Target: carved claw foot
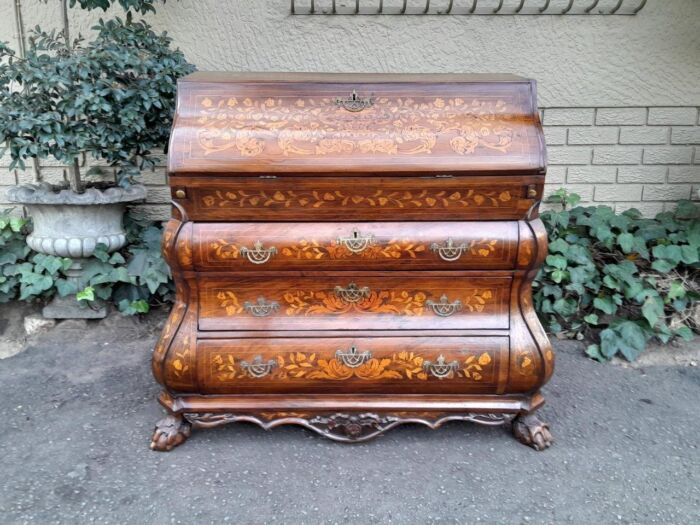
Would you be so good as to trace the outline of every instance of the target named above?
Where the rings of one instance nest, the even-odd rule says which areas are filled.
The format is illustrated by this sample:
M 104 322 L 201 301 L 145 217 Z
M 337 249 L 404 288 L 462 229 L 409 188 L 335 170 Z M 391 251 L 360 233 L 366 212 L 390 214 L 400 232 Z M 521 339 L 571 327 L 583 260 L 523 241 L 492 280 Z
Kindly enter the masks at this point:
M 186 441 L 191 432 L 191 423 L 185 419 L 182 415 L 175 414 L 171 414 L 157 422 L 150 446 L 151 450 L 162 451 L 168 451 Z
M 519 415 L 512 421 L 512 430 L 515 438 L 522 443 L 533 448 L 539 452 L 551 446 L 553 441 L 551 433 L 547 424 L 543 422 L 534 414 L 527 414 L 525 415 Z

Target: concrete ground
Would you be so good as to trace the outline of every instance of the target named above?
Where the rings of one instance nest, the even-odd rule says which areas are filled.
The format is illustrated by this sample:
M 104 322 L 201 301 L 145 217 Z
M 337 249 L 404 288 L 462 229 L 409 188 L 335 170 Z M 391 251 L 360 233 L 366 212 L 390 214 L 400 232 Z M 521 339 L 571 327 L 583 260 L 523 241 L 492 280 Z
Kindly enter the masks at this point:
M 69 321 L 25 341 L 26 350 L 0 362 L 0 523 L 106 523 L 115 524 L 220 523 L 245 524 L 292 523 L 597 524 L 700 524 L 700 416 L 700 367 L 687 365 L 637 368 L 598 364 L 583 357 L 579 345 L 559 343 L 556 375 L 543 391 L 549 402 L 540 413 L 550 422 L 556 442 L 551 449 L 538 453 L 517 443 L 506 428 L 490 428 L 454 422 L 435 432 L 421 426 L 403 426 L 369 443 L 353 445 L 336 444 L 299 427 L 282 427 L 268 433 L 247 423 L 194 432 L 189 442 L 169 453 L 153 453 L 148 446 L 153 424 L 163 414 L 155 399 L 159 389 L 150 374 L 149 356 L 164 316 L 160 312 L 145 323 L 116 316 L 86 325 Z M 0 341 L 17 339 L 23 313 L 18 305 L 0 308 Z

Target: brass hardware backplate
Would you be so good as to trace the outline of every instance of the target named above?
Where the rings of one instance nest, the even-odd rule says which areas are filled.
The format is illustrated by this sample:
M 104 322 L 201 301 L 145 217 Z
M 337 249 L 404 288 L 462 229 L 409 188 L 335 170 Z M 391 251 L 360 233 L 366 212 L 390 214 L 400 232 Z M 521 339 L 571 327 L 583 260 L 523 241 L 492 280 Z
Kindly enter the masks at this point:
M 277 253 L 276 247 L 272 246 L 268 248 L 263 248 L 262 242 L 258 240 L 254 244 L 254 248 L 241 247 L 240 251 L 241 255 L 246 257 L 252 264 L 265 264 L 271 257 Z
M 457 300 L 451 303 L 447 301 L 448 299 L 446 295 L 441 295 L 439 302 L 435 302 L 431 300 L 426 300 L 426 305 L 431 308 L 436 315 L 443 317 L 448 317 L 458 312 L 462 309 L 462 305 L 461 301 Z
M 459 363 L 455 360 L 449 363 L 446 362 L 444 356 L 440 355 L 435 362 L 424 360 L 423 367 L 425 371 L 440 379 L 450 377 L 459 367 Z
M 372 234 L 362 235 L 357 229 L 353 229 L 351 237 L 337 237 L 337 243 L 345 247 L 354 254 L 359 254 L 369 247 L 374 244 L 374 238 Z
M 277 362 L 273 359 L 263 362 L 262 356 L 257 356 L 253 359 L 252 363 L 244 360 L 243 359 L 240 363 L 241 368 L 251 377 L 256 378 L 261 378 L 271 373 L 272 369 L 277 366 Z
M 448 262 L 453 262 L 459 259 L 467 248 L 467 246 L 463 243 L 459 245 L 455 245 L 452 238 L 448 238 L 446 242 L 441 245 L 434 243 L 431 245 L 431 249 L 434 253 L 438 253 L 440 258 Z
M 244 302 L 244 310 L 256 317 L 265 317 L 278 310 L 280 305 L 275 301 L 267 302 L 263 296 L 257 298 L 256 302 L 253 303 L 248 301 Z
M 355 283 L 351 283 L 346 287 L 336 286 L 334 290 L 336 296 L 346 303 L 358 303 L 367 298 L 370 294 L 370 289 L 367 287 L 358 287 Z
M 354 345 L 347 351 L 337 350 L 335 356 L 339 360 L 346 366 L 350 368 L 356 368 L 363 365 L 365 363 L 370 359 L 372 355 L 370 351 L 359 352 Z
M 358 112 L 370 107 L 374 104 L 374 99 L 371 97 L 358 97 L 356 90 L 353 90 L 352 94 L 346 98 L 337 97 L 335 101 L 336 106 L 341 107 L 350 112 Z

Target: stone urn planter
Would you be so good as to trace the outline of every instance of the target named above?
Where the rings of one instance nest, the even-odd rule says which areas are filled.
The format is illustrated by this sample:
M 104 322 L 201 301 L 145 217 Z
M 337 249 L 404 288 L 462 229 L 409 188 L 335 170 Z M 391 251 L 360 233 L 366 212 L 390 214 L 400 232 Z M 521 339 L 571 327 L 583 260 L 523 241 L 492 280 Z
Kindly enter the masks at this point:
M 57 191 L 48 184 L 35 185 L 24 185 L 11 188 L 7 193 L 9 201 L 26 206 L 33 221 L 33 231 L 27 238 L 27 245 L 35 251 L 49 255 L 72 258 L 74 262 L 67 272 L 68 278 L 74 281 L 79 291 L 87 285 L 82 279 L 84 261 L 93 255 L 97 244 L 104 244 L 110 253 L 125 246 L 126 236 L 122 219 L 126 203 L 142 200 L 146 197 L 146 188 L 141 185 L 133 185 L 127 188 L 115 187 L 103 190 L 91 188 L 80 194 L 67 189 Z M 69 318 L 102 318 L 106 316 L 106 308 L 102 303 L 88 308 L 81 305 L 74 296 L 61 297 L 57 295 L 42 311 L 43 317 L 60 319 Z

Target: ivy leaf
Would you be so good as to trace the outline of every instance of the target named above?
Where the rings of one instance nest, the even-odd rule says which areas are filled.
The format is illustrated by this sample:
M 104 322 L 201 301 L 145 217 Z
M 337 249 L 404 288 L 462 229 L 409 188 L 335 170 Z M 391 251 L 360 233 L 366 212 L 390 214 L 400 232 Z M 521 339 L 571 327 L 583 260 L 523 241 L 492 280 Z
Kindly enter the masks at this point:
M 87 286 L 76 294 L 76 299 L 79 301 L 95 301 L 95 289 L 91 286 Z
M 687 326 L 684 325 L 679 327 L 674 330 L 674 334 L 682 338 L 686 341 L 691 341 L 694 337 L 692 330 Z
M 592 313 L 587 315 L 583 318 L 586 323 L 593 325 L 597 325 L 599 321 L 598 315 L 594 313 Z
M 639 325 L 631 321 L 624 321 L 615 328 L 620 335 L 619 340 L 619 350 L 628 361 L 634 361 L 644 349 L 646 345 L 646 338 L 643 330 Z
M 102 243 L 98 243 L 95 248 L 93 255 L 93 257 L 104 263 L 108 263 L 110 256 L 107 250 L 108 246 Z
M 558 255 L 548 255 L 546 258 L 546 263 L 551 266 L 558 269 L 562 270 L 566 269 L 567 265 L 567 260 L 564 256 Z
M 49 274 L 53 275 L 57 273 L 59 269 L 63 269 L 64 267 L 63 259 L 62 258 L 49 255 L 38 254 L 34 256 L 34 261 L 36 264 L 36 268 L 40 270 L 46 270 Z
M 685 246 L 681 246 L 681 259 L 683 263 L 690 265 L 697 263 L 700 259 L 700 246 L 683 245 Z
M 621 248 L 624 253 L 629 253 L 633 250 L 634 244 L 634 236 L 630 233 L 620 233 L 617 238 L 617 242 Z
M 108 261 L 110 265 L 111 264 L 114 265 L 120 264 L 124 264 L 127 262 L 126 261 L 122 255 L 118 252 L 114 252 L 110 257 Z
M 49 276 L 37 273 L 29 272 L 22 275 L 21 283 L 20 300 L 24 300 L 32 296 L 39 295 L 48 290 L 53 286 L 53 279 Z
M 23 218 L 15 217 L 9 218 L 9 224 L 10 228 L 13 232 L 18 233 L 22 231 L 23 227 L 27 224 L 27 220 Z
M 77 285 L 72 281 L 65 279 L 57 279 L 54 283 L 58 292 L 59 296 L 64 297 L 79 293 L 78 292 Z
M 617 307 L 611 298 L 605 296 L 603 297 L 596 297 L 593 301 L 594 307 L 602 311 L 607 314 L 611 315 L 615 313 L 617 309 Z
M 605 358 L 610 359 L 616 355 L 619 349 L 618 341 L 619 337 L 617 333 L 611 328 L 607 328 L 600 332 L 600 352 Z
M 666 260 L 662 259 L 657 260 L 653 261 L 651 266 L 653 270 L 663 274 L 670 272 L 676 265 L 671 263 Z
M 674 281 L 670 284 L 668 295 L 667 294 L 668 299 L 672 301 L 686 296 L 686 291 L 681 281 Z
M 549 251 L 552 253 L 559 253 L 566 254 L 569 248 L 569 244 L 564 239 L 560 238 L 555 240 L 549 244 Z
M 604 362 L 606 360 L 604 355 L 602 353 L 598 344 L 591 344 L 586 348 L 585 353 L 590 357 L 600 362 Z
M 565 272 L 561 270 L 554 270 L 551 274 L 551 276 L 552 280 L 556 283 L 560 283 L 564 280 L 566 276 L 566 272 Z
M 642 313 L 652 329 L 654 328 L 659 320 L 664 314 L 664 304 L 662 299 L 657 296 L 650 296 L 646 298 L 642 307 Z
M 554 312 L 565 317 L 573 315 L 577 310 L 577 305 L 576 301 L 572 299 L 560 298 L 555 301 L 553 307 Z

